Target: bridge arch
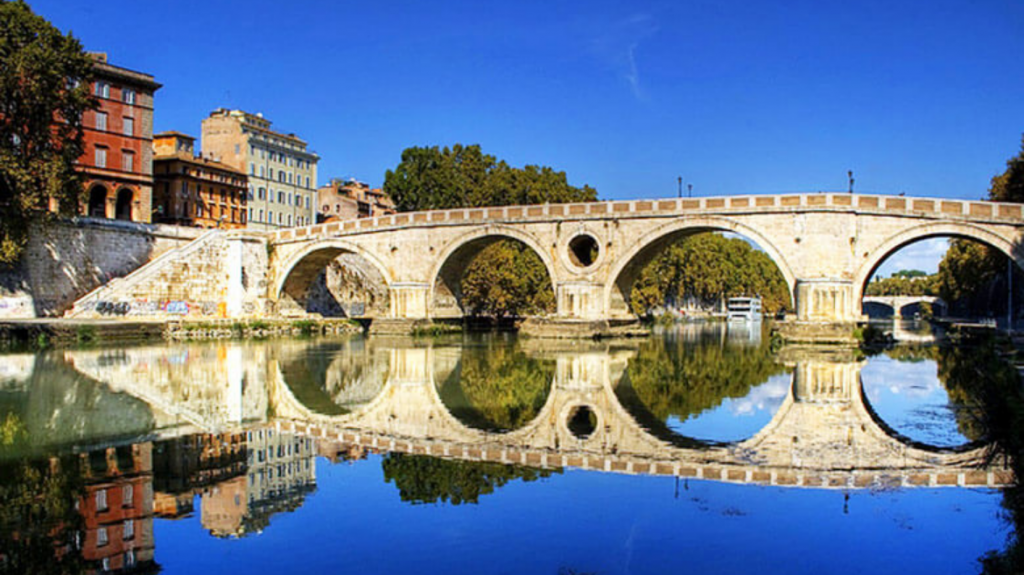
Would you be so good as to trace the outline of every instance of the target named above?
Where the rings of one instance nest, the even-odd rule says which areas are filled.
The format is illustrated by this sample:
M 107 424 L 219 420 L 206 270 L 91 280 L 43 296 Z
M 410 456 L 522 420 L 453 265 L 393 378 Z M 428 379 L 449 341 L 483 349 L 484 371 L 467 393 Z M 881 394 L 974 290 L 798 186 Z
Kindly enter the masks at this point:
M 283 294 L 298 302 L 305 298 L 314 280 L 338 257 L 347 254 L 353 254 L 368 263 L 371 270 L 379 274 L 384 288 L 389 294 L 393 281 L 391 272 L 376 255 L 357 244 L 339 238 L 335 238 L 312 243 L 290 256 L 281 265 L 276 266 L 277 272 L 270 297 L 280 303 Z M 383 302 L 386 309 L 387 302 Z
M 661 246 L 667 245 L 672 239 L 700 233 L 721 231 L 735 233 L 753 241 L 762 249 L 775 264 L 782 274 L 789 290 L 790 304 L 794 305 L 794 292 L 796 284 L 796 277 L 781 250 L 761 232 L 747 225 L 729 218 L 717 217 L 696 217 L 676 219 L 649 232 L 636 241 L 622 254 L 617 257 L 608 276 L 608 281 L 604 288 L 604 302 L 609 314 L 616 315 L 617 295 L 621 296 L 624 304 L 628 300 L 627 283 L 631 285 L 633 277 L 652 258 L 656 256 Z
M 485 248 L 501 239 L 509 239 L 517 241 L 527 246 L 540 258 L 554 287 L 556 283 L 556 269 L 550 251 L 545 249 L 541 241 L 533 235 L 508 225 L 491 224 L 463 234 L 449 241 L 439 253 L 428 277 L 430 284 L 430 295 L 428 299 L 428 317 L 436 317 L 444 312 L 437 304 L 439 282 L 450 292 L 458 308 L 462 312 L 460 283 L 466 268 L 476 255 Z
M 890 256 L 903 247 L 921 240 L 943 237 L 971 239 L 995 248 L 1014 261 L 1020 268 L 1024 269 L 1024 254 L 1014 242 L 1000 234 L 970 223 L 954 222 L 936 222 L 911 227 L 895 234 L 888 238 L 871 251 L 866 253 L 866 259 L 858 268 L 854 276 L 855 300 L 860 301 L 867 283 L 878 267 Z

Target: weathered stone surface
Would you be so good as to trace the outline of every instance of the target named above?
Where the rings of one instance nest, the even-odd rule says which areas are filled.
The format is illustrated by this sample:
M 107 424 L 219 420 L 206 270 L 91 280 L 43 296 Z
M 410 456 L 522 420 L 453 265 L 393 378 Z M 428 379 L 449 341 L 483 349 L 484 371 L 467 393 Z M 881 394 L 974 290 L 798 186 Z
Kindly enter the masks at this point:
M 32 227 L 29 242 L 18 266 L 12 270 L 0 271 L 0 318 L 17 318 L 59 316 L 78 299 L 100 286 L 131 273 L 149 261 L 174 248 L 185 245 L 197 237 L 200 229 L 86 218 L 53 224 L 38 223 Z

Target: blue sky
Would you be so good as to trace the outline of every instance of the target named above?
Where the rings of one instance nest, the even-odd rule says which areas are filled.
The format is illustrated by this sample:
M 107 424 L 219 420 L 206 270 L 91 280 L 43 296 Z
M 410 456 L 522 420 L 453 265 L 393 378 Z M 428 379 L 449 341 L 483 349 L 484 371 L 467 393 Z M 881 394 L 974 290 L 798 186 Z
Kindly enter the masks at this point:
M 672 196 L 680 175 L 700 195 L 847 189 L 847 170 L 854 170 L 856 191 L 965 198 L 983 197 L 989 181 L 1019 149 L 1024 125 L 1024 75 L 1018 73 L 1024 49 L 1024 3 L 1019 0 L 935 1 L 762 2 L 733 0 L 660 2 L 377 2 L 177 0 L 173 2 L 34 0 L 33 9 L 81 39 L 88 49 L 108 52 L 112 63 L 154 74 L 165 86 L 157 94 L 155 129 L 198 133 L 201 119 L 221 105 L 262 112 L 281 130 L 299 133 L 321 156 L 319 178 L 354 177 L 378 186 L 406 146 L 480 143 L 486 151 L 517 165 L 544 164 L 566 171 L 572 183 L 594 185 L 603 199 Z

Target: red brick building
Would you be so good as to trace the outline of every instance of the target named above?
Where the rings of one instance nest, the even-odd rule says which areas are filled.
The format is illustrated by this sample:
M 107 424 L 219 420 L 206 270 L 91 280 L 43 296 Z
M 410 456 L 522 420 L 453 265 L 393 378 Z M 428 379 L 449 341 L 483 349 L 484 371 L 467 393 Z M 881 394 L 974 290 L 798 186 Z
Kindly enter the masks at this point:
M 78 162 L 78 171 L 82 174 L 86 192 L 83 210 L 87 216 L 102 218 L 112 218 L 149 223 L 152 218 L 152 148 L 154 92 L 161 87 L 152 76 L 109 64 L 105 54 L 91 54 L 95 60 L 93 67 L 94 78 L 91 89 L 100 106 L 95 110 L 87 111 L 83 118 L 84 153 Z

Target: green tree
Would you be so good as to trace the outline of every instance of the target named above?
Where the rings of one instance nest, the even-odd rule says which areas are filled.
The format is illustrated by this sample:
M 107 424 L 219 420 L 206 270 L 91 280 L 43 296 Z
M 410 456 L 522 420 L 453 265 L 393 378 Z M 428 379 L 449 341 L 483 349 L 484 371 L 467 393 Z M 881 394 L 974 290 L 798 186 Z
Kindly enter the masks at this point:
M 670 244 L 643 266 L 630 291 L 630 304 L 634 313 L 645 316 L 652 309 L 670 302 L 695 301 L 705 307 L 710 307 L 727 298 L 746 296 L 761 296 L 764 310 L 772 314 L 789 307 L 790 297 L 786 282 L 778 268 L 766 254 L 753 248 L 744 239 L 728 238 L 716 233 L 706 233 L 685 237 Z
M 523 168 L 512 167 L 494 156 L 484 153 L 478 144 L 470 145 L 455 144 L 451 147 L 411 147 L 402 152 L 400 163 L 394 169 L 386 171 L 383 189 L 393 200 L 400 211 L 414 211 L 489 206 L 596 201 L 596 191 L 587 185 L 576 187 L 569 184 L 565 174 L 548 167 L 528 165 Z
M 1006 312 L 1005 297 L 997 297 L 996 294 L 1005 294 L 1007 289 L 1006 256 L 994 248 L 966 240 L 952 240 L 950 249 L 940 264 L 939 274 L 939 293 L 950 306 L 951 312 L 967 315 L 979 315 L 1002 314 Z M 1021 151 L 1006 162 L 1006 170 L 992 178 L 987 198 L 992 201 L 1024 203 L 1024 137 L 1022 137 Z M 1014 283 L 1016 287 L 1024 275 L 1014 266 Z M 1014 299 L 1020 301 L 1019 297 L 1024 291 L 1015 290 Z
M 69 215 L 77 212 L 82 192 L 81 183 L 74 170 L 74 163 L 82 154 L 82 114 L 95 104 L 88 90 L 92 64 L 78 40 L 62 33 L 43 18 L 34 14 L 25 2 L 0 0 L 0 263 L 11 264 L 17 261 L 27 239 L 28 223 L 39 213 L 45 214 L 50 200 L 55 199 L 60 213 Z
M 400 211 L 428 210 L 493 206 L 596 201 L 597 191 L 588 186 L 576 187 L 569 184 L 565 173 L 545 166 L 528 165 L 522 168 L 513 167 L 491 155 L 484 153 L 479 145 L 456 144 L 451 147 L 411 147 L 402 152 L 400 164 L 385 173 L 383 189 L 394 201 Z M 536 253 L 520 242 L 502 239 L 486 247 L 473 257 L 459 283 L 463 296 L 462 305 L 467 314 L 494 317 L 517 317 L 554 311 L 554 296 L 547 270 Z
M 1024 136 L 1022 136 L 1021 150 L 1017 155 L 1007 160 L 1007 168 L 1003 173 L 991 178 L 989 193 L 989 199 L 993 201 L 1023 203 L 1024 199 Z
M 433 503 L 446 502 L 454 505 L 478 503 L 480 496 L 492 493 L 511 481 L 518 479 L 528 482 L 547 477 L 562 470 L 538 469 L 510 464 L 442 459 L 430 456 L 412 455 L 393 452 L 383 457 L 382 464 L 385 482 L 393 482 L 399 490 L 402 501 L 414 503 Z
M 519 317 L 549 313 L 555 309 L 554 292 L 547 269 L 535 252 L 524 244 L 511 240 L 501 240 L 483 249 L 468 265 L 461 283 L 463 305 L 471 315 L 498 317 Z

